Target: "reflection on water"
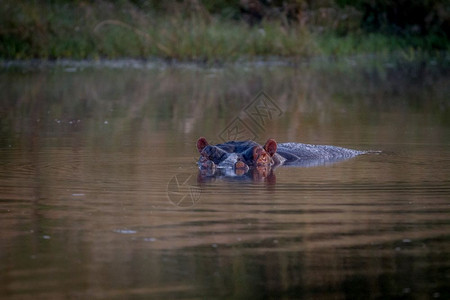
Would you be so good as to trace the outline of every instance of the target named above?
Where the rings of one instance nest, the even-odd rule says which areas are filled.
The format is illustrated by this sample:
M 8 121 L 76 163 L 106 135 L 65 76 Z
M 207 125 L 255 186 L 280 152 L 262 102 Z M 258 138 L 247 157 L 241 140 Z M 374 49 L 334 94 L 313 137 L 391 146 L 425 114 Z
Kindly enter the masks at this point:
M 269 66 L 219 68 L 180 67 L 126 68 L 121 69 L 78 67 L 67 70 L 64 66 L 30 70 L 4 69 L 0 73 L 0 296 L 7 299 L 62 298 L 251 298 L 263 297 L 282 298 L 449 298 L 450 260 L 449 104 L 448 100 L 450 81 L 447 73 L 427 66 L 365 68 L 356 66 L 344 68 Z M 335 145 L 364 150 L 384 150 L 380 155 L 364 155 L 336 164 L 311 167 L 280 167 L 264 177 L 258 175 L 201 177 L 196 165 L 198 154 L 195 143 L 200 135 L 219 142 L 221 133 L 237 116 L 257 134 L 258 143 L 274 136 L 277 141 Z M 259 127 L 243 110 L 262 89 L 269 94 L 284 113 Z

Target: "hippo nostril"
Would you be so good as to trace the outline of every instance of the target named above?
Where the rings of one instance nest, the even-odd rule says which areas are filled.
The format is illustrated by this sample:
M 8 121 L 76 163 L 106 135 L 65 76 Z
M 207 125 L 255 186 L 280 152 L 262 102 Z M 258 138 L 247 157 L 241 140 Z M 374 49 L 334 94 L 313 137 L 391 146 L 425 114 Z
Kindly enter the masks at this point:
M 239 161 L 235 163 L 235 169 L 243 169 L 247 168 L 247 166 L 243 161 Z

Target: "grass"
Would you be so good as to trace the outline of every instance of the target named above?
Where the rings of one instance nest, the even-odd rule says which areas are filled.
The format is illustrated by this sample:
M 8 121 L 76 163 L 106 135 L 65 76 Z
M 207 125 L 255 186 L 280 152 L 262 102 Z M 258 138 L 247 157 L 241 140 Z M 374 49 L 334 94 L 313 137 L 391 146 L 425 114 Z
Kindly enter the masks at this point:
M 363 54 L 387 54 L 395 52 L 405 52 L 408 56 L 411 51 L 431 52 L 429 43 L 433 42 L 433 38 L 423 38 L 411 43 L 411 39 L 401 38 L 379 34 L 365 34 L 356 29 L 352 34 L 339 35 L 333 30 L 318 31 L 298 24 L 285 24 L 275 21 L 266 21 L 257 26 L 249 26 L 243 22 L 210 17 L 192 15 L 188 17 L 175 14 L 161 16 L 151 12 L 144 12 L 125 2 L 119 6 L 104 2 L 89 3 L 84 2 L 43 4 L 27 1 L 5 1 L 0 7 L 0 59 L 57 59 L 68 58 L 72 59 L 131 58 L 149 59 L 154 57 L 187 61 L 235 61 L 243 57 L 283 57 L 306 58 L 319 55 L 332 56 Z M 449 49 L 447 40 L 437 39 L 445 51 Z

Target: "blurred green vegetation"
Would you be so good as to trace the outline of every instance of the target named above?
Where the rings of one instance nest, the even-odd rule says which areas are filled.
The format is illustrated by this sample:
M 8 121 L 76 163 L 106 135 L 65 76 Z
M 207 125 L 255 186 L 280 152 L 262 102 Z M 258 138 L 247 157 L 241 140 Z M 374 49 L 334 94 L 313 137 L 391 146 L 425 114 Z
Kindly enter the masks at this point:
M 448 0 L 423 1 L 357 0 L 292 0 L 288 1 L 226 0 L 213 1 L 187 0 L 180 1 L 132 0 L 88 1 L 63 0 L 29 1 L 21 0 L 17 1 L 6 0 L 0 4 L 0 59 L 28 59 L 33 58 L 56 59 L 64 58 L 81 59 L 117 58 L 129 57 L 146 59 L 157 57 L 180 60 L 211 61 L 235 60 L 239 58 L 290 57 L 302 58 L 321 55 L 387 54 L 395 52 L 409 53 L 413 52 L 442 55 L 449 49 L 450 4 Z

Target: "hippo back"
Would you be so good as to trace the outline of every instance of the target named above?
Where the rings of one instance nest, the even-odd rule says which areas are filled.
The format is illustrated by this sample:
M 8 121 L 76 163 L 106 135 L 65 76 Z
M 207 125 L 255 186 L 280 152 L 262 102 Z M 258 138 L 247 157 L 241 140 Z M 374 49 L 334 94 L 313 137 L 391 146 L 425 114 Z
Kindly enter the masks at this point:
M 282 165 L 293 166 L 314 166 L 328 164 L 347 159 L 366 153 L 365 151 L 361 151 L 339 147 L 324 145 L 316 145 L 297 143 L 278 143 L 277 154 L 285 159 Z

